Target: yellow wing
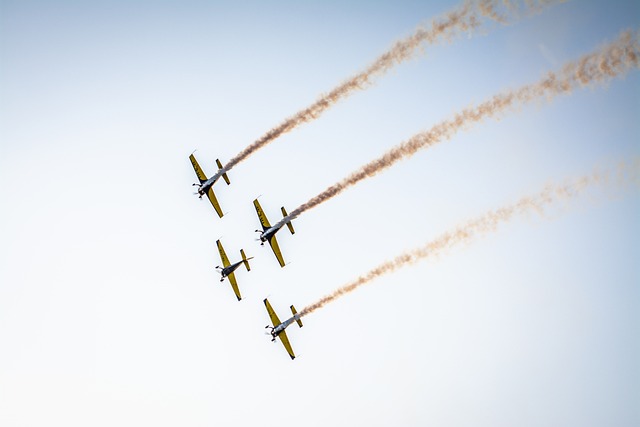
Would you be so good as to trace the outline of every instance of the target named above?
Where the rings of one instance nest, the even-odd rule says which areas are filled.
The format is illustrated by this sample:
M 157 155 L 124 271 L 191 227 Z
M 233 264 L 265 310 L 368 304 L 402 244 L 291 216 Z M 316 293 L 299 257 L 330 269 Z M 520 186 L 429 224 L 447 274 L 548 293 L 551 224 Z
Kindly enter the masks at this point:
M 284 330 L 278 334 L 278 336 L 286 349 L 292 360 L 296 357 L 293 351 L 287 336 Z M 274 327 L 278 326 L 281 323 L 278 317 L 272 307 L 268 301 L 268 299 L 264 299 L 264 303 Z
M 216 242 L 220 255 L 223 265 L 223 267 L 227 267 L 231 264 L 230 263 L 222 245 L 219 239 Z
M 235 294 L 239 302 L 241 300 L 241 296 L 237 283 L 234 272 L 232 272 L 227 276 Z
M 295 359 L 295 355 L 289 341 L 285 331 L 283 331 L 278 334 L 278 336 L 293 361 L 294 357 Z
M 264 299 L 264 301 L 263 301 L 265 305 L 271 320 L 274 327 L 278 326 L 281 323 L 278 317 L 272 307 L 268 301 L 268 299 Z
M 281 267 L 285 267 L 285 262 L 276 239 L 275 234 L 269 241 L 269 243 Z
M 270 228 L 271 226 L 259 203 L 257 199 L 256 198 L 253 202 L 258 216 L 261 223 L 264 229 Z
M 218 201 L 217 200 L 213 190 L 213 187 L 210 187 L 207 193 L 207 196 L 214 208 L 219 217 L 221 218 L 223 217 L 223 213 Z
M 206 181 L 207 181 L 207 178 L 203 171 L 200 167 L 198 163 L 193 154 L 192 153 L 189 157 L 195 172 L 201 184 Z

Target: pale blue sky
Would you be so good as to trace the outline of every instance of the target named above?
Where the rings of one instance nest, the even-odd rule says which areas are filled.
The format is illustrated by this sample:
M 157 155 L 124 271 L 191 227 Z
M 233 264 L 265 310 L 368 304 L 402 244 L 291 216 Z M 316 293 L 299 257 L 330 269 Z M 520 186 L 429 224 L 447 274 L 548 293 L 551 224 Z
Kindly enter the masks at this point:
M 293 326 L 288 334 L 298 358 L 292 363 L 281 346 L 262 334 L 269 319 L 261 301 L 266 295 L 283 319 L 291 303 L 301 308 L 393 256 L 424 243 L 464 221 L 555 182 L 640 154 L 640 76 L 636 70 L 603 86 L 527 106 L 456 135 L 451 141 L 426 150 L 305 214 L 295 222 L 296 235 L 278 235 L 288 265 L 281 270 L 271 252 L 254 241 L 259 224 L 251 202 L 257 195 L 272 222 L 283 204 L 291 210 L 369 160 L 472 103 L 531 81 L 639 24 L 638 2 L 570 1 L 505 27 L 498 24 L 427 50 L 313 121 L 280 138 L 230 171 L 231 186 L 216 187 L 226 217 L 218 219 L 210 205 L 192 195 L 195 177 L 187 157 L 194 149 L 205 172 L 212 174 L 216 157 L 225 162 L 276 124 L 359 70 L 419 24 L 459 5 L 454 1 L 345 2 L 67 1 L 0 1 L 0 7 L 0 409 L 1 426 L 282 425 L 625 426 L 640 425 L 640 269 L 638 265 L 640 201 L 637 189 L 594 194 L 552 210 L 547 219 L 522 217 L 466 247 L 384 277 L 305 318 L 303 330 Z M 239 271 L 238 281 L 245 300 L 237 302 L 228 284 L 218 282 L 215 240 L 220 238 L 233 261 L 242 247 L 253 259 L 251 272 Z

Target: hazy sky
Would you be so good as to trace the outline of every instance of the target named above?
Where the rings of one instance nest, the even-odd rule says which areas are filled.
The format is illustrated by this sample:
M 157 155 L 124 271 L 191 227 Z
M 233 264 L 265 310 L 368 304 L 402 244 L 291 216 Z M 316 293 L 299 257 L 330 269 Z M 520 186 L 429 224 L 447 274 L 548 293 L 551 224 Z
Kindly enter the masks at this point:
M 230 171 L 231 185 L 215 184 L 225 216 L 220 220 L 209 203 L 193 196 L 195 177 L 187 156 L 194 150 L 205 172 L 213 174 L 217 157 L 224 163 L 277 124 L 370 63 L 397 40 L 459 4 L 453 1 L 245 1 L 0 1 L 0 426 L 225 426 L 229 425 L 386 426 L 636 426 L 640 424 L 640 200 L 638 188 L 594 192 L 551 209 L 544 218 L 535 215 L 519 218 L 471 244 L 384 277 L 304 318 L 305 327 L 286 330 L 298 358 L 291 362 L 282 346 L 263 334 L 269 319 L 262 302 L 267 295 L 283 321 L 291 303 L 299 309 L 388 259 L 427 242 L 463 222 L 542 188 L 546 182 L 563 180 L 640 155 L 640 76 L 637 70 L 603 85 L 522 107 L 457 134 L 452 140 L 424 151 L 297 218 L 294 237 L 285 230 L 277 236 L 287 264 L 282 270 L 270 250 L 255 240 L 259 223 L 251 202 L 257 195 L 272 223 L 279 219 L 280 205 L 291 210 L 393 146 L 495 93 L 530 82 L 639 25 L 640 5 L 635 1 L 568 1 L 506 26 L 494 23 L 426 50 L 314 120 L 278 139 Z M 237 278 L 244 300 L 237 302 L 227 281 L 221 284 L 214 268 L 220 262 L 214 242 L 220 237 L 233 263 L 242 248 L 252 257 L 252 271 L 238 270 Z

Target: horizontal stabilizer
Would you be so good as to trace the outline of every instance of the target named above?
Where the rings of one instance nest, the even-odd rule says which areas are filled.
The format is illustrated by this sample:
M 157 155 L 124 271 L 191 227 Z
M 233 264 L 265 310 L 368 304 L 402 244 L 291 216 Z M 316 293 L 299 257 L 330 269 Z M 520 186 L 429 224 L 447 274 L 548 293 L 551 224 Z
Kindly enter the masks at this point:
M 223 173 L 222 176 L 225 181 L 227 185 L 230 185 L 230 181 L 226 173 Z M 224 169 L 219 159 L 216 159 L 216 163 L 218 167 L 219 171 L 220 170 Z
M 299 316 L 297 316 L 297 312 L 294 306 L 292 305 L 291 304 L 290 308 L 299 327 L 301 328 L 303 325 L 301 321 Z
M 253 259 L 253 257 L 247 258 L 242 248 L 240 251 L 242 258 L 242 260 L 248 272 L 249 270 L 250 272 L 250 266 L 248 261 L 251 259 Z
M 292 221 L 290 221 L 286 223 L 286 224 L 291 234 L 295 234 L 295 231 L 291 222 Z M 288 214 L 283 206 L 282 208 L 281 206 L 281 211 L 283 215 L 283 218 L 288 216 Z

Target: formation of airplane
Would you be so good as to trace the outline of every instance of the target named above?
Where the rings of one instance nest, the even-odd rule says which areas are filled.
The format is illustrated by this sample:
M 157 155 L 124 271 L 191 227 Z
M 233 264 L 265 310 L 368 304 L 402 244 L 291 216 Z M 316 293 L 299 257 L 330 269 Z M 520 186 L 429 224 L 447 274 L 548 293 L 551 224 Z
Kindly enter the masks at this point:
M 266 240 L 270 245 L 281 267 L 285 267 L 285 262 L 276 239 L 275 234 L 281 229 L 284 224 L 277 226 L 271 226 L 257 199 L 253 201 L 258 217 L 264 230 L 257 230 L 255 231 L 261 233 L 259 237 L 262 246 Z M 295 231 L 291 222 L 289 220 L 286 224 L 291 234 L 295 234 Z M 283 218 L 288 215 L 284 207 L 281 207 L 281 211 L 283 215 Z
M 200 199 L 206 195 L 219 217 L 223 218 L 223 212 L 213 190 L 213 186 L 221 176 L 229 186 L 230 182 L 220 161 L 216 159 L 218 171 L 208 179 L 193 154 L 188 157 L 200 183 L 192 184 L 197 187 L 197 193 Z M 278 231 L 286 224 L 291 234 L 296 233 L 290 220 L 272 227 L 256 198 L 253 203 L 263 229 L 255 231 L 260 233 L 259 239 L 262 245 L 268 242 L 281 267 L 285 267 L 285 262 L 275 236 Z M 267 326 L 274 342 L 278 336 L 292 360 L 296 357 L 286 334 L 285 329 L 295 321 L 299 327 L 303 326 L 300 316 L 293 305 L 289 306 L 293 315 L 282 323 L 266 298 L 263 300 L 273 326 Z M 244 250 L 240 248 L 241 260 L 234 263 L 230 262 L 220 240 L 216 240 L 216 244 L 223 266 L 215 266 L 221 275 L 221 282 L 228 278 L 236 297 L 239 302 L 242 298 L 235 275 L 236 270 L 242 265 L 250 272 L 249 260 L 254 257 L 246 257 Z M 285 207 L 280 207 L 284 219 L 288 216 Z
M 220 173 L 223 171 L 223 167 L 219 159 L 216 159 L 216 163 L 219 169 L 217 173 L 210 178 L 207 178 L 193 154 L 192 153 L 189 157 L 200 184 L 193 183 L 194 186 L 198 186 L 197 193 L 200 199 L 206 194 L 219 217 L 222 218 L 223 214 L 222 210 L 216 197 L 213 190 L 213 184 L 222 176 L 228 186 L 230 182 L 226 172 Z
M 216 266 L 221 275 L 221 283 L 227 276 L 238 301 L 242 300 L 235 276 L 235 270 L 243 263 L 247 270 L 250 271 L 250 266 L 248 261 L 254 257 L 247 258 L 242 248 L 240 251 L 242 260 L 235 263 L 231 264 L 219 239 L 216 242 L 223 266 Z
M 293 350 L 286 334 L 285 329 L 295 321 L 301 329 L 303 325 L 300 316 L 293 305 L 290 306 L 293 316 L 282 322 L 280 320 L 267 299 L 263 300 L 270 318 L 272 322 L 273 326 L 268 325 L 264 328 L 270 328 L 270 333 L 272 337 L 272 341 L 275 341 L 278 336 L 292 360 L 295 359 L 295 354 Z

